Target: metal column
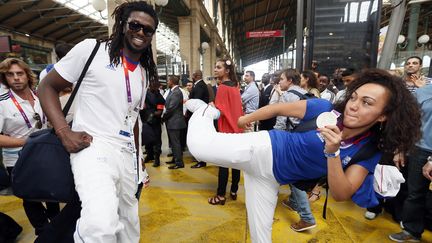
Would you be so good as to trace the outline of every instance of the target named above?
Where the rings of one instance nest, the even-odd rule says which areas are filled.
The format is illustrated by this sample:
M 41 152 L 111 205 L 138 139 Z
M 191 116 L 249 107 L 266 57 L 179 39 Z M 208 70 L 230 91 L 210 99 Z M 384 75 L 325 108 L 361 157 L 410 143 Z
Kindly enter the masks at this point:
M 395 6 L 390 18 L 389 25 L 382 51 L 382 54 L 378 63 L 378 68 L 385 69 L 389 69 L 390 67 L 392 57 L 397 44 L 397 39 L 402 28 L 406 10 L 406 0 L 393 0 L 391 5 Z
M 417 32 L 419 20 L 421 3 L 417 3 L 415 4 L 411 4 L 410 16 L 409 21 L 408 31 L 407 38 L 408 43 L 406 51 L 415 51 L 417 43 Z
M 296 67 L 297 71 L 301 72 L 303 67 L 303 41 L 304 11 L 304 0 L 297 0 L 297 9 L 296 30 Z

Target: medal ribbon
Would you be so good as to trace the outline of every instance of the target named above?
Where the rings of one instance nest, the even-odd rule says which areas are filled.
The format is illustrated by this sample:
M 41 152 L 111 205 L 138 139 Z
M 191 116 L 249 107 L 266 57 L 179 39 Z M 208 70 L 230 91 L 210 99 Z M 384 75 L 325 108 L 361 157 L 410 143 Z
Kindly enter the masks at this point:
M 130 82 L 129 73 L 127 65 L 127 63 L 126 59 L 124 55 L 122 55 L 122 59 L 124 72 L 125 78 L 126 87 L 127 95 L 128 104 L 131 105 L 132 101 L 131 93 Z

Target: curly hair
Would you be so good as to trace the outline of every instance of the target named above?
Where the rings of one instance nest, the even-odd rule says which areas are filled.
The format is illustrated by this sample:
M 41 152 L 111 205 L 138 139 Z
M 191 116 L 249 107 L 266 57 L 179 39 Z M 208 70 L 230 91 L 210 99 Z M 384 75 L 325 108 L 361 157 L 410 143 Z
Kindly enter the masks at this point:
M 121 50 L 124 46 L 124 36 L 123 29 L 132 11 L 137 11 L 146 13 L 152 17 L 155 23 L 155 31 L 157 27 L 159 22 L 156 13 L 152 6 L 143 1 L 138 1 L 136 2 L 126 2 L 116 7 L 112 15 L 115 21 L 113 28 L 113 31 L 110 37 L 103 41 L 107 41 L 107 45 L 109 49 L 110 63 L 116 66 L 116 65 L 120 64 L 121 54 Z M 159 82 L 158 78 L 157 68 L 153 58 L 152 45 L 150 44 L 142 53 L 140 59 L 140 64 L 147 70 L 149 77 L 150 84 Z
M 235 82 L 237 84 L 239 83 L 237 77 L 235 70 L 235 66 L 232 60 L 228 58 L 220 58 L 216 60 L 216 64 L 218 62 L 222 62 L 225 69 L 229 70 L 229 74 L 228 74 L 231 81 Z
M 7 71 L 8 72 L 12 65 L 16 64 L 17 65 L 24 70 L 28 79 L 28 85 L 33 91 L 37 84 L 37 78 L 36 74 L 32 71 L 29 65 L 22 60 L 17 58 L 8 58 L 6 59 L 0 63 L 0 81 L 8 88 L 10 88 L 7 82 L 6 75 Z
M 404 82 L 401 78 L 391 75 L 387 71 L 379 69 L 366 69 L 356 75 L 354 80 L 347 87 L 346 95 L 344 99 L 335 105 L 335 109 L 343 113 L 349 100 L 354 92 L 360 87 L 366 84 L 371 83 L 380 85 L 386 88 L 389 92 L 389 99 L 382 113 L 387 117 L 386 121 L 381 124 L 375 124 L 370 130 L 377 135 L 378 141 L 378 146 L 381 151 L 388 153 L 394 153 L 398 151 L 407 152 L 411 150 L 416 142 L 421 138 L 421 112 L 417 102 L 412 94 L 406 88 Z

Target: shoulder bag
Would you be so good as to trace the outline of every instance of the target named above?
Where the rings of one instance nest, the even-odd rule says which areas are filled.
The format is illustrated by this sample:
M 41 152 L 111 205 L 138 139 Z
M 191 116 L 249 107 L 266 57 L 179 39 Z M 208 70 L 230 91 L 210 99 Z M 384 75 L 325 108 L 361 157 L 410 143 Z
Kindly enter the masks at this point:
M 50 202 L 71 202 L 79 200 L 75 189 L 74 181 L 70 163 L 70 155 L 63 146 L 60 140 L 55 133 L 54 129 L 44 129 L 31 134 L 20 152 L 17 162 L 12 172 L 12 190 L 17 197 L 28 200 Z M 64 117 L 68 113 L 74 98 L 91 63 L 100 45 L 98 40 L 96 45 L 87 61 L 74 89 L 68 101 L 63 110 Z

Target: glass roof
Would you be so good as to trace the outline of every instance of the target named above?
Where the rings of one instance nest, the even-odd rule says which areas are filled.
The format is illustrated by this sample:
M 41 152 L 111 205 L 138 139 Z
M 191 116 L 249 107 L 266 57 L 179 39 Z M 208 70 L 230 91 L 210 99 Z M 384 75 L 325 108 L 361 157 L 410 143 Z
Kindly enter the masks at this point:
M 158 51 L 171 55 L 178 55 L 179 45 L 179 38 L 177 34 L 173 31 L 165 24 L 160 22 L 156 34 L 156 47 Z M 96 11 L 93 7 L 91 0 L 53 0 L 84 15 L 88 16 L 105 25 L 108 25 L 107 15 L 108 16 L 107 8 L 101 12 Z
M 105 25 L 108 25 L 107 15 L 108 16 L 107 8 L 101 12 L 95 10 L 92 5 L 90 0 L 54 0 L 54 1 L 64 5 L 65 6 L 81 13 L 84 15 L 88 16 Z

